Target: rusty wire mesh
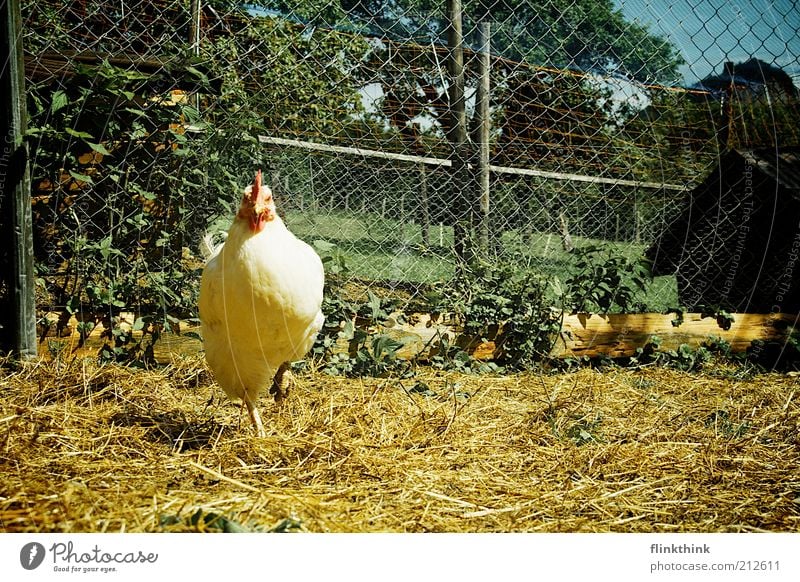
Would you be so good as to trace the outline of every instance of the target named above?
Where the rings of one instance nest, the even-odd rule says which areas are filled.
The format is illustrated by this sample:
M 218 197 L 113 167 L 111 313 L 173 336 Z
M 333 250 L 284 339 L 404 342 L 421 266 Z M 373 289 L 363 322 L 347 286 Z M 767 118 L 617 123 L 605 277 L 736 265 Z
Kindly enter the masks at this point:
M 202 233 L 229 220 L 240 191 L 258 167 L 265 168 L 289 226 L 303 239 L 333 243 L 348 263 L 347 277 L 364 288 L 385 287 L 418 290 L 454 275 L 454 223 L 478 212 L 478 183 L 453 182 L 451 84 L 446 1 L 193 1 L 25 0 L 23 6 L 26 75 L 30 98 L 34 212 L 41 309 L 84 306 L 191 314 L 201 260 L 198 247 Z M 714 171 L 724 148 L 783 147 L 798 143 L 797 42 L 800 12 L 792 2 L 774 2 L 768 14 L 757 9 L 738 15 L 718 2 L 705 2 L 694 11 L 678 0 L 601 2 L 577 0 L 463 2 L 468 168 L 478 168 L 477 87 L 481 21 L 490 24 L 489 245 L 484 251 L 490 260 L 516 260 L 558 278 L 567 276 L 581 247 L 603 243 L 630 257 L 639 255 L 691 207 L 690 191 Z M 674 270 L 708 260 L 664 245 L 660 253 L 676 256 L 645 305 L 652 310 L 682 303 L 691 308 L 703 302 L 702 292 L 676 294 Z M 706 234 L 722 249 L 737 244 L 736 218 L 723 216 L 706 224 Z M 665 27 L 674 21 L 684 23 L 673 40 L 666 37 Z M 453 202 L 461 196 L 470 202 L 465 212 Z M 751 15 L 754 26 L 741 25 Z

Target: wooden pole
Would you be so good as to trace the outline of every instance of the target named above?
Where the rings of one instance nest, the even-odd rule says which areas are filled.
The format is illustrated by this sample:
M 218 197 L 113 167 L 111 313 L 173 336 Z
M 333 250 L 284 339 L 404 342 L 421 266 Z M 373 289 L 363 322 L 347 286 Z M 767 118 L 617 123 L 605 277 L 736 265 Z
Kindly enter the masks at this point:
M 200 0 L 191 0 L 190 12 L 191 10 L 190 40 L 192 44 L 192 54 L 199 59 L 200 53 L 201 19 Z M 200 92 L 195 92 L 194 99 L 195 108 L 199 113 L 200 107 Z
M 467 141 L 467 133 L 464 91 L 464 66 L 462 20 L 462 9 L 461 0 L 448 0 L 448 14 L 449 20 L 447 33 L 449 49 L 447 57 L 447 68 L 449 76 L 449 85 L 448 89 L 450 121 L 449 128 L 449 137 L 452 144 L 456 147 L 463 146 Z
M 37 356 L 31 199 L 27 144 L 23 140 L 27 126 L 27 118 L 22 41 L 22 21 L 18 0 L 0 0 L 0 57 L 2 61 L 0 73 L 0 97 L 2 112 L 0 122 L 3 132 L 2 154 L 0 160 L 0 234 L 4 257 L 9 264 L 0 268 L 0 289 L 4 287 L 8 295 L 7 305 L 0 306 L 0 348 L 22 358 Z
M 448 136 L 452 149 L 452 172 L 451 176 L 452 198 L 451 208 L 454 233 L 454 250 L 461 269 L 470 261 L 471 257 L 469 238 L 469 228 L 471 221 L 471 204 L 469 196 L 468 155 L 467 129 L 464 90 L 465 85 L 464 74 L 462 19 L 462 0 L 448 0 L 448 48 L 447 67 L 449 79 L 449 111 L 450 115 Z
M 490 110 L 490 23 L 486 20 L 482 20 L 478 25 L 479 40 L 478 81 L 476 110 L 477 118 L 479 151 L 478 164 L 478 180 L 480 196 L 479 201 L 479 234 L 480 250 L 484 257 L 488 254 L 489 244 L 490 180 L 490 167 L 489 163 L 490 153 L 490 131 L 491 127 Z
M 419 164 L 420 180 L 421 210 L 421 234 L 423 245 L 426 247 L 430 247 L 430 213 L 428 189 L 427 170 L 425 164 Z

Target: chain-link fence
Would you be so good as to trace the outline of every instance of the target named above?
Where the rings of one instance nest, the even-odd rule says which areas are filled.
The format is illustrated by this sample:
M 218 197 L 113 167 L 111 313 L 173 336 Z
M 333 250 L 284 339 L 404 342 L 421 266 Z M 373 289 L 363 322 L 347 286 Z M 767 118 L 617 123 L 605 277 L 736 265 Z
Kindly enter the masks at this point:
M 289 226 L 300 237 L 344 258 L 349 288 L 402 290 L 405 298 L 451 276 L 468 251 L 494 261 L 508 261 L 565 279 L 583 248 L 604 243 L 623 256 L 638 257 L 692 209 L 692 190 L 713 173 L 724 149 L 781 148 L 799 144 L 798 73 L 800 10 L 791 1 L 743 7 L 703 0 L 693 7 L 677 0 L 521 0 L 263 1 L 199 0 L 24 0 L 22 4 L 32 167 L 38 305 L 42 310 L 127 309 L 187 315 L 194 309 L 200 267 L 199 242 L 207 228 L 225 229 L 243 189 L 258 168 L 264 168 Z M 678 298 L 674 272 L 687 264 L 706 265 L 703 236 L 714 237 L 716 248 L 734 250 L 740 237 L 727 215 L 710 222 L 690 253 L 677 242 L 657 247 L 674 258 L 644 300 L 648 310 L 704 301 L 687 279 Z M 722 274 L 754 267 L 742 260 Z

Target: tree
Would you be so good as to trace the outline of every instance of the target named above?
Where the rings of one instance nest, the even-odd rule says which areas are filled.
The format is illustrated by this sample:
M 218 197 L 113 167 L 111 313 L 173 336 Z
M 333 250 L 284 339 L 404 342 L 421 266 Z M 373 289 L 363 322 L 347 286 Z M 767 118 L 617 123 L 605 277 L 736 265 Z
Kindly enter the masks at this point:
M 679 79 L 678 68 L 684 61 L 669 41 L 655 34 L 644 25 L 627 21 L 621 11 L 615 8 L 612 0 L 464 0 L 466 42 L 472 44 L 476 42 L 475 25 L 479 18 L 487 18 L 493 22 L 493 52 L 505 58 L 530 64 L 591 71 L 619 73 L 642 82 L 674 83 Z M 399 41 L 446 44 L 445 0 L 307 0 L 303 2 L 288 2 L 284 0 L 261 0 L 260 5 L 315 23 L 349 28 L 383 36 Z
M 328 29 L 311 29 L 283 18 L 266 16 L 250 18 L 242 22 L 242 27 L 230 36 L 223 36 L 205 45 L 202 49 L 223 79 L 223 93 L 217 118 L 252 116 L 256 130 L 262 133 L 319 135 L 331 138 L 343 132 L 361 107 L 358 89 L 357 66 L 369 49 L 363 38 Z

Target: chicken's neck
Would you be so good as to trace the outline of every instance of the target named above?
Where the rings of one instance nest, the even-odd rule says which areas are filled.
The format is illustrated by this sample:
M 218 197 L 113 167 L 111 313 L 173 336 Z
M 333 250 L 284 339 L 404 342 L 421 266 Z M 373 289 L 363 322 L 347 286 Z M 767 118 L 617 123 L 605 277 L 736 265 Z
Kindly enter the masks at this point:
M 273 219 L 267 222 L 263 229 L 258 232 L 253 232 L 250 228 L 248 220 L 237 217 L 234 221 L 229 231 L 226 241 L 226 245 L 231 247 L 243 245 L 249 241 L 263 239 L 267 240 L 282 235 L 288 231 L 280 217 L 276 215 Z

